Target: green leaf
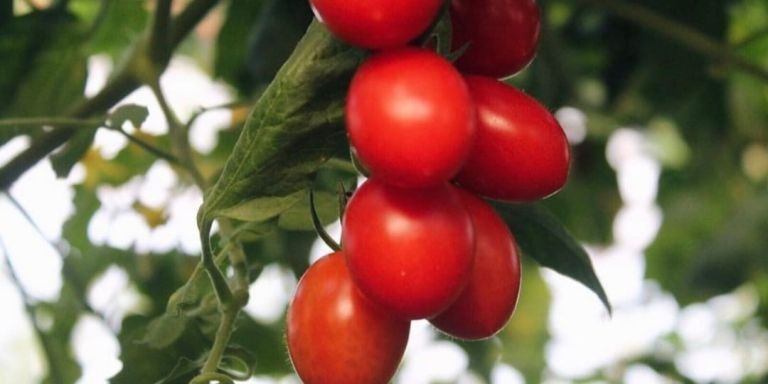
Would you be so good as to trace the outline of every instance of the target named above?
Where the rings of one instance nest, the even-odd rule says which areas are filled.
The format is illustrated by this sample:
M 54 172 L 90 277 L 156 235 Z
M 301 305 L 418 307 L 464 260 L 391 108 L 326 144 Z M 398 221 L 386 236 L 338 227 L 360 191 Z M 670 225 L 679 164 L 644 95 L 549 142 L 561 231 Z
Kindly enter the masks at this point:
M 58 178 L 64 178 L 68 176 L 71 170 L 85 155 L 93 143 L 96 134 L 96 130 L 89 127 L 79 132 L 69 141 L 65 145 L 62 149 L 50 156 L 51 164 Z
M 221 77 L 233 84 L 241 84 L 243 79 L 247 79 L 246 60 L 248 41 L 251 32 L 254 28 L 264 6 L 262 0 L 231 0 L 228 6 L 225 20 L 217 37 L 214 65 L 214 76 Z
M 299 202 L 283 212 L 279 217 L 278 224 L 281 228 L 289 230 L 300 230 L 305 231 L 314 230 L 310 211 L 309 194 L 304 192 L 302 198 Z M 314 193 L 315 207 L 320 221 L 323 225 L 327 225 L 338 219 L 338 197 L 332 193 L 320 191 Z
M 144 106 L 132 104 L 125 104 L 127 105 L 122 105 L 110 113 L 108 120 L 111 127 L 117 129 L 122 128 L 123 124 L 128 121 L 132 124 L 134 128 L 139 129 L 149 115 L 148 109 Z
M 196 361 L 210 344 L 209 340 L 201 333 L 197 327 L 186 327 L 181 337 L 177 338 L 173 344 L 161 350 L 153 348 L 146 344 L 137 343 L 143 336 L 150 319 L 138 316 L 131 316 L 124 319 L 118 339 L 120 343 L 120 359 L 123 364 L 122 370 L 115 376 L 110 379 L 110 383 L 119 384 L 153 383 L 175 375 L 168 374 L 177 369 L 180 359 L 184 358 L 190 361 Z M 165 381 L 169 383 L 187 383 L 194 374 L 190 373 L 191 377 L 185 377 L 186 381 L 181 380 Z
M 107 53 L 116 61 L 123 55 L 128 47 L 132 47 L 135 40 L 140 37 L 149 19 L 149 9 L 142 1 L 102 0 L 101 2 L 106 4 L 107 8 L 102 20 L 95 20 L 99 23 L 88 43 L 88 50 L 93 53 Z M 77 7 L 79 2 L 87 2 L 86 6 L 92 6 L 93 0 L 73 0 L 73 7 Z
M 320 23 L 314 22 L 292 55 L 256 104 L 217 182 L 206 195 L 199 219 L 199 223 L 209 222 L 223 211 L 255 198 L 285 196 L 306 188 L 311 174 L 332 154 L 334 149 L 345 142 L 345 133 L 343 127 L 343 112 L 344 98 L 349 80 L 363 55 L 361 51 L 339 43 Z
M 256 222 L 262 222 L 278 215 L 293 206 L 297 204 L 306 193 L 303 191 L 299 191 L 285 196 L 267 197 L 261 197 L 246 201 L 231 207 L 218 211 L 219 216 L 230 218 L 243 221 Z
M 283 321 L 270 325 L 261 324 L 249 316 L 245 315 L 238 319 L 236 329 L 232 336 L 233 343 L 252 354 L 253 358 L 251 362 L 252 368 L 255 374 L 285 375 L 293 371 L 290 364 L 283 337 Z
M 165 313 L 160 316 L 152 320 L 146 327 L 145 334 L 138 342 L 149 346 L 156 349 L 160 349 L 165 348 L 174 343 L 185 331 L 189 319 L 184 316 L 177 316 L 169 313 Z
M 63 111 L 75 101 L 83 97 L 86 74 L 87 56 L 82 48 L 81 25 L 70 15 L 59 12 L 34 12 L 25 16 L 13 18 L 7 23 L 0 25 L 0 56 L 9 60 L 3 60 L 3 69 L 0 73 L 0 114 L 12 115 L 16 117 L 31 116 L 50 116 Z
M 494 204 L 497 210 L 505 220 L 509 226 L 523 252 L 534 259 L 543 266 L 550 268 L 583 284 L 598 296 L 608 311 L 612 311 L 611 305 L 605 292 L 599 280 L 596 275 L 588 255 L 583 247 L 571 236 L 554 215 L 538 204 L 514 205 Z

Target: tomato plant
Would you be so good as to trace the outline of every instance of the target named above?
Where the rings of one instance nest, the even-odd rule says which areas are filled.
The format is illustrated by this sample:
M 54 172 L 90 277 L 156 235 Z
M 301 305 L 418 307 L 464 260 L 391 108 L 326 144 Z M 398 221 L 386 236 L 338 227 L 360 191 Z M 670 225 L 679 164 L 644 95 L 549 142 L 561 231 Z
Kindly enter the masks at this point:
M 458 49 L 468 43 L 467 51 L 456 61 L 457 67 L 464 72 L 500 78 L 514 74 L 526 66 L 534 57 L 538 41 L 540 25 L 540 15 L 535 0 L 452 0 L 450 10 L 453 32 L 453 49 Z
M 437 328 L 454 337 L 476 340 L 490 337 L 497 333 L 507 322 L 515 309 L 520 288 L 521 274 L 520 261 L 515 240 L 505 223 L 491 207 L 481 199 L 465 191 L 460 191 L 461 198 L 468 211 L 473 224 L 475 240 L 474 264 L 469 283 L 457 300 L 448 308 L 430 321 Z
M 432 185 L 448 180 L 454 176 L 466 159 L 474 136 L 474 113 L 468 90 L 461 76 L 450 63 L 433 52 L 424 49 L 407 48 L 380 53 L 372 57 L 361 66 L 352 80 L 347 99 L 346 114 L 347 128 L 350 141 L 362 161 L 374 176 L 388 183 L 408 187 L 420 187 Z
M 530 201 L 548 196 L 560 189 L 566 183 L 570 158 L 569 144 L 560 125 L 548 110 L 534 99 L 513 87 L 492 78 L 471 75 L 465 77 L 477 109 L 477 136 L 469 158 L 457 178 L 459 184 L 471 191 L 490 198 L 511 201 Z
M 322 258 L 310 267 L 299 282 L 296 293 L 288 311 L 286 334 L 289 353 L 297 373 L 306 384 L 349 383 L 386 384 L 394 374 L 402 357 L 408 338 L 410 323 L 393 317 L 388 313 L 364 297 L 353 284 L 341 253 L 333 253 Z
M 368 0 L 364 1 L 354 0 L 310 0 L 316 14 L 337 37 L 352 44 L 362 47 L 372 49 L 392 48 L 404 45 L 424 31 L 436 16 L 441 4 L 441 0 Z
M 442 184 L 426 189 L 410 190 L 389 186 L 374 178 L 364 183 L 352 197 L 347 207 L 343 223 L 342 236 L 342 245 L 352 277 L 363 293 L 398 316 L 409 319 L 426 318 L 435 315 L 452 303 L 467 283 L 471 272 L 474 245 L 471 221 L 455 188 L 447 184 Z

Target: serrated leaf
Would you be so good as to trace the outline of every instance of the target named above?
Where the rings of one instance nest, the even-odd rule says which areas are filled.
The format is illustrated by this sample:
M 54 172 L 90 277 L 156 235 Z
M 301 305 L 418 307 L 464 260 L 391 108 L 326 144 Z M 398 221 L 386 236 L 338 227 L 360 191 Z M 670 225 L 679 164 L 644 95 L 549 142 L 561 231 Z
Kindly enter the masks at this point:
M 133 104 L 128 104 L 120 106 L 110 113 L 108 120 L 111 127 L 116 128 L 121 128 L 125 122 L 130 122 L 134 128 L 140 128 L 148 116 L 149 114 L 147 107 Z
M 314 229 L 310 212 L 309 193 L 303 193 L 303 198 L 296 204 L 282 213 L 279 218 L 278 223 L 279 227 L 289 230 L 299 230 L 306 231 Z M 314 193 L 314 200 L 316 211 L 320 220 L 323 225 L 328 225 L 338 218 L 338 197 L 332 193 L 319 191 Z
M 146 326 L 145 333 L 138 342 L 156 349 L 162 349 L 172 344 L 184 333 L 189 319 L 184 316 L 177 316 L 169 313 L 165 313 L 154 319 Z
M 55 153 L 50 156 L 50 160 L 57 177 L 62 178 L 66 178 L 69 174 L 72 168 L 83 158 L 90 148 L 95 137 L 96 129 L 86 128 L 84 126 L 84 130 L 79 132 L 69 140 L 65 146 Z
M 304 190 L 296 192 L 285 196 L 277 196 L 261 197 L 246 201 L 231 207 L 217 211 L 217 216 L 225 217 L 243 221 L 254 222 L 262 222 L 278 215 L 288 209 L 297 204 L 305 194 Z
M 308 187 L 308 177 L 332 154 L 335 147 L 344 142 L 343 115 L 344 98 L 348 84 L 354 71 L 364 54 L 359 50 L 340 43 L 320 24 L 315 22 L 310 27 L 292 55 L 256 104 L 217 182 L 206 195 L 199 219 L 199 224 L 211 221 L 220 212 L 252 199 L 268 196 L 285 196 Z
M 574 239 L 556 217 L 543 207 L 537 204 L 514 205 L 497 203 L 495 206 L 510 228 L 523 252 L 534 259 L 541 265 L 552 269 L 581 283 L 591 290 L 600 298 L 607 310 L 611 312 L 612 308 L 607 296 L 594 270 L 586 250 Z

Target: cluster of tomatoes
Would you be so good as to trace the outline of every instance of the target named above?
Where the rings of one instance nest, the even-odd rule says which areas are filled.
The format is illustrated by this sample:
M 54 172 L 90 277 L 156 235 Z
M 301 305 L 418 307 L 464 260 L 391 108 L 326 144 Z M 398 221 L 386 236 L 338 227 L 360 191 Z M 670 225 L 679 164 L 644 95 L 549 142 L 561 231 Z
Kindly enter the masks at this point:
M 350 198 L 342 223 L 342 250 L 319 259 L 302 277 L 289 310 L 286 330 L 289 352 L 296 371 L 305 383 L 386 383 L 393 377 L 406 346 L 411 319 L 428 319 L 436 328 L 453 337 L 473 340 L 491 337 L 506 324 L 516 305 L 520 284 L 520 263 L 514 237 L 493 208 L 480 197 L 512 202 L 533 201 L 555 193 L 566 181 L 569 163 L 569 148 L 564 133 L 552 115 L 534 99 L 496 79 L 517 73 L 533 58 L 538 38 L 539 12 L 534 0 L 452 0 L 449 10 L 453 28 L 453 49 L 467 49 L 453 64 L 431 50 L 406 45 L 429 27 L 440 11 L 443 0 L 311 0 L 316 14 L 339 39 L 376 51 L 356 72 L 348 91 L 346 113 L 348 137 L 355 152 L 372 176 Z

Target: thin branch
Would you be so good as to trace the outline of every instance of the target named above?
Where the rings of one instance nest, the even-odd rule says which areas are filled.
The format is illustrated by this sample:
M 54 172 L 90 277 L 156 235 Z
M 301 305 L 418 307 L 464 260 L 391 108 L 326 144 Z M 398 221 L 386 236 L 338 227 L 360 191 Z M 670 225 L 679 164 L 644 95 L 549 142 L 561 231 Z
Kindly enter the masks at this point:
M 764 82 L 768 82 L 768 70 L 744 58 L 735 52 L 731 46 L 710 37 L 692 28 L 673 20 L 637 3 L 613 0 L 579 0 L 599 7 L 619 17 L 645 28 L 652 30 L 693 50 L 721 62 L 727 66 L 731 66 Z
M 165 96 L 159 83 L 159 79 L 155 79 L 149 86 L 161 107 L 169 127 L 169 132 L 173 149 L 179 160 L 203 192 L 206 188 L 206 181 L 195 164 L 192 147 L 189 146 L 188 132 L 185 126 L 180 122 L 175 113 L 170 106 Z
M 205 16 L 218 2 L 218 0 L 193 0 L 182 12 L 175 17 L 171 30 L 171 48 L 174 49 L 181 43 L 187 35 Z
M 78 131 L 70 128 L 59 128 L 41 136 L 36 140 L 25 150 L 10 161 L 0 169 L 0 190 L 7 190 L 23 173 L 71 138 Z M 126 96 L 138 87 L 140 83 L 128 72 L 123 72 L 115 77 L 95 96 L 82 102 L 65 115 L 69 117 L 81 118 L 105 112 L 115 103 Z
M 35 311 L 35 307 L 32 303 L 32 299 L 25 289 L 18 276 L 10 260 L 10 256 L 4 243 L 0 237 L 0 251 L 2 251 L 5 264 L 8 271 L 11 281 L 17 289 L 22 299 L 25 311 L 35 333 L 39 340 L 48 364 L 49 375 L 52 382 L 56 384 L 64 384 L 65 382 L 59 362 L 56 357 L 47 334 L 42 329 L 36 320 Z
M 47 237 L 25 208 L 20 203 L 20 202 L 7 191 L 3 191 L 3 193 L 9 201 L 34 230 L 38 236 L 46 242 L 56 253 L 64 263 L 66 256 L 60 247 L 60 245 Z M 77 290 L 80 303 L 86 311 L 92 314 L 101 320 L 105 324 L 109 325 L 109 323 L 104 315 L 93 308 L 84 297 L 85 289 L 84 284 L 83 284 L 72 276 L 67 276 L 65 273 L 65 279 Z
M 149 50 L 150 59 L 159 66 L 164 67 L 168 60 L 171 52 L 170 45 L 171 42 L 170 37 L 171 9 L 173 0 L 157 0 L 156 7 L 152 24 L 152 28 L 150 33 Z
M 225 310 L 222 314 L 221 320 L 215 336 L 214 344 L 204 365 L 201 371 L 203 373 L 212 373 L 217 371 L 223 355 L 232 333 L 234 323 L 238 315 L 239 311 L 231 311 Z
M 63 128 L 57 129 L 38 138 L 23 152 L 9 162 L 0 169 L 0 190 L 7 190 L 13 182 L 34 165 L 68 140 L 74 135 L 75 131 Z M 97 95 L 78 104 L 66 115 L 70 117 L 85 117 L 104 112 L 119 101 L 139 87 L 141 83 L 127 67 L 121 72 L 115 75 Z M 175 18 L 171 28 L 171 45 L 169 50 L 174 50 L 194 27 L 219 0 L 194 0 Z
M 120 127 L 118 128 L 110 128 L 121 134 L 125 137 L 130 141 L 150 153 L 175 165 L 182 165 L 180 161 L 176 157 L 169 153 L 143 140 L 136 136 L 129 133 Z
M 113 1 L 111 0 L 101 0 L 99 8 L 97 13 L 93 21 L 85 34 L 85 38 L 89 39 L 95 35 L 103 23 L 106 18 L 108 14 L 109 9 L 112 5 Z
M 61 117 L 41 117 L 37 118 L 16 118 L 0 119 L 0 128 L 15 127 L 36 127 L 49 126 L 63 128 L 69 128 L 86 127 L 91 128 L 101 126 L 104 124 L 105 119 L 85 119 Z

